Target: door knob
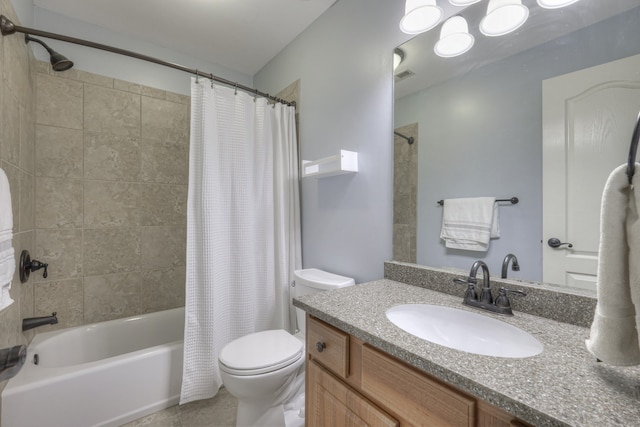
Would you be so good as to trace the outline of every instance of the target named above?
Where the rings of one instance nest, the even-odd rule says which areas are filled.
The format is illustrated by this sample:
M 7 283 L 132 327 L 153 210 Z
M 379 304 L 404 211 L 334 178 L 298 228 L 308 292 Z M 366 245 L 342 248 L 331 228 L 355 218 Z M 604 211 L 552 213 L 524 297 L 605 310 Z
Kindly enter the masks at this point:
M 558 248 L 564 245 L 567 245 L 568 248 L 572 248 L 573 246 L 571 243 L 565 242 L 564 243 L 559 240 L 561 239 L 555 238 L 550 238 L 547 243 L 548 243 L 549 246 L 553 248 Z

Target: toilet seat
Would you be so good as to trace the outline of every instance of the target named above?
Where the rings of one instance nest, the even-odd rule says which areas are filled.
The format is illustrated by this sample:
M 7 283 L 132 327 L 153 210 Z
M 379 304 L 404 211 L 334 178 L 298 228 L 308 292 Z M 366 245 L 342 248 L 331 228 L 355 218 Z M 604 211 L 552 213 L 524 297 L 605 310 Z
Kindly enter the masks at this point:
M 258 332 L 241 337 L 227 344 L 221 351 L 219 355 L 220 369 L 228 374 L 242 376 L 247 376 L 263 374 L 279 370 L 294 363 L 303 357 L 304 348 L 302 342 L 283 329 Z

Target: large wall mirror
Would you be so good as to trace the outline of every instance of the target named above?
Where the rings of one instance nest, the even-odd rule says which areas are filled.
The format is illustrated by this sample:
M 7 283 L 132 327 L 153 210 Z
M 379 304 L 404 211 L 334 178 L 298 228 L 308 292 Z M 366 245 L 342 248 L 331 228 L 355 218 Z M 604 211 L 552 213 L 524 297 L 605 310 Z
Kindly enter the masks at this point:
M 520 271 L 510 271 L 507 277 L 594 290 L 599 234 L 599 212 L 602 189 L 611 170 L 627 161 L 632 132 L 640 107 L 640 0 L 582 0 L 560 9 L 543 9 L 533 0 L 521 1 L 529 10 L 529 19 L 517 31 L 498 37 L 486 37 L 478 31 L 479 22 L 487 12 L 488 0 L 484 0 L 455 12 L 466 20 L 476 43 L 467 53 L 447 59 L 434 55 L 434 46 L 440 37 L 441 25 L 399 46 L 405 58 L 395 70 L 395 135 L 394 260 L 444 268 L 468 269 L 476 259 L 487 262 L 493 275 L 500 276 L 503 257 L 512 252 L 519 259 Z M 440 238 L 443 207 L 437 203 L 443 199 L 487 196 L 505 199 L 518 196 L 519 204 L 499 203 L 500 238 L 492 239 L 487 252 L 447 249 Z M 552 237 L 568 244 L 553 249 L 547 243 Z

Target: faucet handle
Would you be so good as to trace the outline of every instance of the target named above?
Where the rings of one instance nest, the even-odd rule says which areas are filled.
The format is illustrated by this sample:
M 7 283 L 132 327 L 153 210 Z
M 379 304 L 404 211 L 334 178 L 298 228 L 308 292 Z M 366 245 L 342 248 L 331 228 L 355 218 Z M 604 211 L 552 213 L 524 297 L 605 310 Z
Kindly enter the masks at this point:
M 502 287 L 499 290 L 499 294 L 495 301 L 495 306 L 505 308 L 510 308 L 510 303 L 509 299 L 507 295 L 512 294 L 523 296 L 527 295 L 525 291 L 519 290 L 512 290 Z
M 454 277 L 453 282 L 457 284 L 463 284 L 468 286 L 468 287 L 464 295 L 464 300 L 467 301 L 471 300 L 472 301 L 477 301 L 478 297 L 477 293 L 475 289 L 475 285 L 474 281 L 468 280 L 469 281 L 458 278 L 455 278 Z

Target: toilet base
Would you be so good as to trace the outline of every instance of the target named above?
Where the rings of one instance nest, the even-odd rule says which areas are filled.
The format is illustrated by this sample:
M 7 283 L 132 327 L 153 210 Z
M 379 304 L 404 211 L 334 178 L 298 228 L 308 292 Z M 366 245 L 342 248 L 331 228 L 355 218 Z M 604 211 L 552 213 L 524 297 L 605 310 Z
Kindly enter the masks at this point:
M 303 427 L 305 423 L 304 414 L 304 394 L 297 401 L 296 406 L 288 405 L 286 409 L 283 404 L 271 407 L 272 402 L 266 400 L 264 406 L 255 401 L 250 404 L 243 404 L 243 402 L 238 401 L 236 427 Z

